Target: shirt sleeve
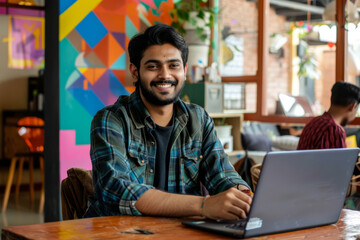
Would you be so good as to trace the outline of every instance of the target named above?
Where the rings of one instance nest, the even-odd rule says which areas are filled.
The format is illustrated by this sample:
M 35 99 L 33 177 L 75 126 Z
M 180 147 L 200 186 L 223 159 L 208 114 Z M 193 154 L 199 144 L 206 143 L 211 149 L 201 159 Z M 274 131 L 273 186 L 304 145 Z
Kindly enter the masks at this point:
M 204 117 L 203 142 L 203 149 L 202 151 L 204 155 L 203 160 L 201 167 L 201 171 L 205 172 L 205 182 L 204 184 L 207 188 L 211 195 L 219 193 L 224 191 L 235 185 L 240 184 L 250 188 L 248 185 L 235 170 L 233 166 L 230 162 L 228 156 L 224 151 L 223 147 L 215 132 L 214 123 L 211 117 L 204 111 Z
M 106 110 L 102 110 L 96 114 L 92 122 L 91 129 L 91 147 L 90 152 L 93 169 L 93 178 L 95 190 L 95 196 L 101 209 L 102 215 L 142 215 L 135 207 L 136 201 L 148 190 L 154 188 L 153 186 L 138 183 L 133 175 L 128 157 L 126 145 L 128 138 L 130 127 L 124 124 L 124 119 L 117 118 L 113 112 Z

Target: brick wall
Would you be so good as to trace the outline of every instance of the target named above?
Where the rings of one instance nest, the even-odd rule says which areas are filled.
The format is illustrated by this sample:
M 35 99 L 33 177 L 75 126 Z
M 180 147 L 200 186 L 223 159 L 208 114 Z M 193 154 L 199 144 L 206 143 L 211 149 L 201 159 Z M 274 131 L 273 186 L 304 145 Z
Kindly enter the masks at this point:
M 255 75 L 258 68 L 257 63 L 257 57 L 258 53 L 257 48 L 258 26 L 258 11 L 256 3 L 243 0 L 221 0 L 221 15 L 220 22 L 221 26 L 230 26 L 232 33 L 239 37 L 243 37 L 244 41 L 244 70 L 243 75 Z M 288 40 L 284 47 L 284 57 L 280 58 L 278 54 L 269 54 L 268 59 L 268 63 L 266 72 L 267 80 L 267 100 L 266 102 L 269 115 L 270 114 L 274 113 L 277 99 L 278 93 L 285 93 L 289 92 L 290 72 L 290 41 Z M 268 33 L 269 35 L 273 33 L 281 33 L 288 37 L 290 36 L 285 33 L 288 29 L 284 18 L 276 15 L 273 9 L 270 9 L 270 17 Z M 246 101 L 247 109 L 256 109 L 256 95 L 256 88 L 253 86 L 249 86 L 248 88 Z
M 275 113 L 276 106 L 276 102 L 278 99 L 278 93 L 290 93 L 291 71 L 291 54 L 290 50 L 291 42 L 290 35 L 287 33 L 289 29 L 288 23 L 286 22 L 284 17 L 276 15 L 275 11 L 270 7 L 270 12 L 268 24 L 268 34 L 269 36 L 274 33 L 279 33 L 288 38 L 288 40 L 283 47 L 284 52 L 283 57 L 280 57 L 279 54 L 269 54 L 267 60 L 266 77 L 267 83 L 266 87 L 267 97 L 266 101 L 268 114 L 270 115 Z

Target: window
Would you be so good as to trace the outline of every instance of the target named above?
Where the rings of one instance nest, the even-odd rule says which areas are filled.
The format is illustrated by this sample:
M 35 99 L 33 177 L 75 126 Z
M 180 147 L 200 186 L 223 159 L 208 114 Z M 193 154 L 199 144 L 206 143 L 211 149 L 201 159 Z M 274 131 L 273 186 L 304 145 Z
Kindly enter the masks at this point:
M 330 105 L 330 91 L 332 86 L 335 82 L 336 56 L 336 24 L 332 21 L 324 21 L 322 16 L 316 13 L 312 6 L 303 3 L 302 6 L 309 11 L 303 11 L 302 17 L 299 13 L 300 9 L 295 13 L 290 9 L 286 10 L 281 6 L 270 7 L 268 25 L 267 29 L 269 50 L 266 65 L 266 110 L 265 115 L 280 115 L 284 116 L 284 106 L 279 101 L 279 94 L 287 94 L 296 98 L 300 97 L 306 104 L 311 106 L 313 114 L 305 111 L 292 116 L 305 117 L 315 115 L 321 115 Z M 327 9 L 324 5 L 321 9 Z M 316 16 L 311 17 L 312 13 Z M 292 7 L 298 7 L 297 4 Z
M 257 71 L 258 41 L 258 14 L 257 3 L 253 1 L 239 0 L 219 0 L 220 15 L 219 19 L 220 27 L 220 65 L 221 75 L 224 77 L 234 77 L 255 75 Z

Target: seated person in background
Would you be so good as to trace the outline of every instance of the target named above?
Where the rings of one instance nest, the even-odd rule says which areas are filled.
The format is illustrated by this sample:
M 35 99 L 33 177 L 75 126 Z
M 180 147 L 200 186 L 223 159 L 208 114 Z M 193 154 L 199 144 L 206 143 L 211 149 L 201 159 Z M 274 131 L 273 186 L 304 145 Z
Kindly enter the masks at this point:
M 301 135 L 297 149 L 299 150 L 312 149 L 342 148 L 346 148 L 346 134 L 343 127 L 348 123 L 354 120 L 356 116 L 356 114 L 360 100 L 360 88 L 347 82 L 336 82 L 332 88 L 331 103 L 329 110 L 322 115 L 311 120 L 304 128 Z
M 128 49 L 130 60 L 129 70 L 135 82 L 136 90 L 129 96 L 120 96 L 115 104 L 100 110 L 93 119 L 91 129 L 91 155 L 95 193 L 94 199 L 90 199 L 90 205 L 84 217 L 112 215 L 142 215 L 183 217 L 188 216 L 203 216 L 214 219 L 234 219 L 245 218 L 249 210 L 252 199 L 246 192 L 249 188 L 230 163 L 215 132 L 213 121 L 202 107 L 184 103 L 178 98 L 184 85 L 187 66 L 188 48 L 186 42 L 173 27 L 163 24 L 158 24 L 131 38 Z M 201 183 L 209 191 L 210 196 L 201 196 Z

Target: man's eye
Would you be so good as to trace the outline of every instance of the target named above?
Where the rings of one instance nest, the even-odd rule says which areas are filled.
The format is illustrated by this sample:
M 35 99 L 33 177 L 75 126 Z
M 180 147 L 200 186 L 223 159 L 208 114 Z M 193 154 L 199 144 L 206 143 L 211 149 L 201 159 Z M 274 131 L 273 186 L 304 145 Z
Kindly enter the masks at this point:
M 179 68 L 180 66 L 180 64 L 171 64 L 170 67 L 173 68 Z
M 149 65 L 148 64 L 147 69 L 156 69 L 158 67 L 155 65 Z

